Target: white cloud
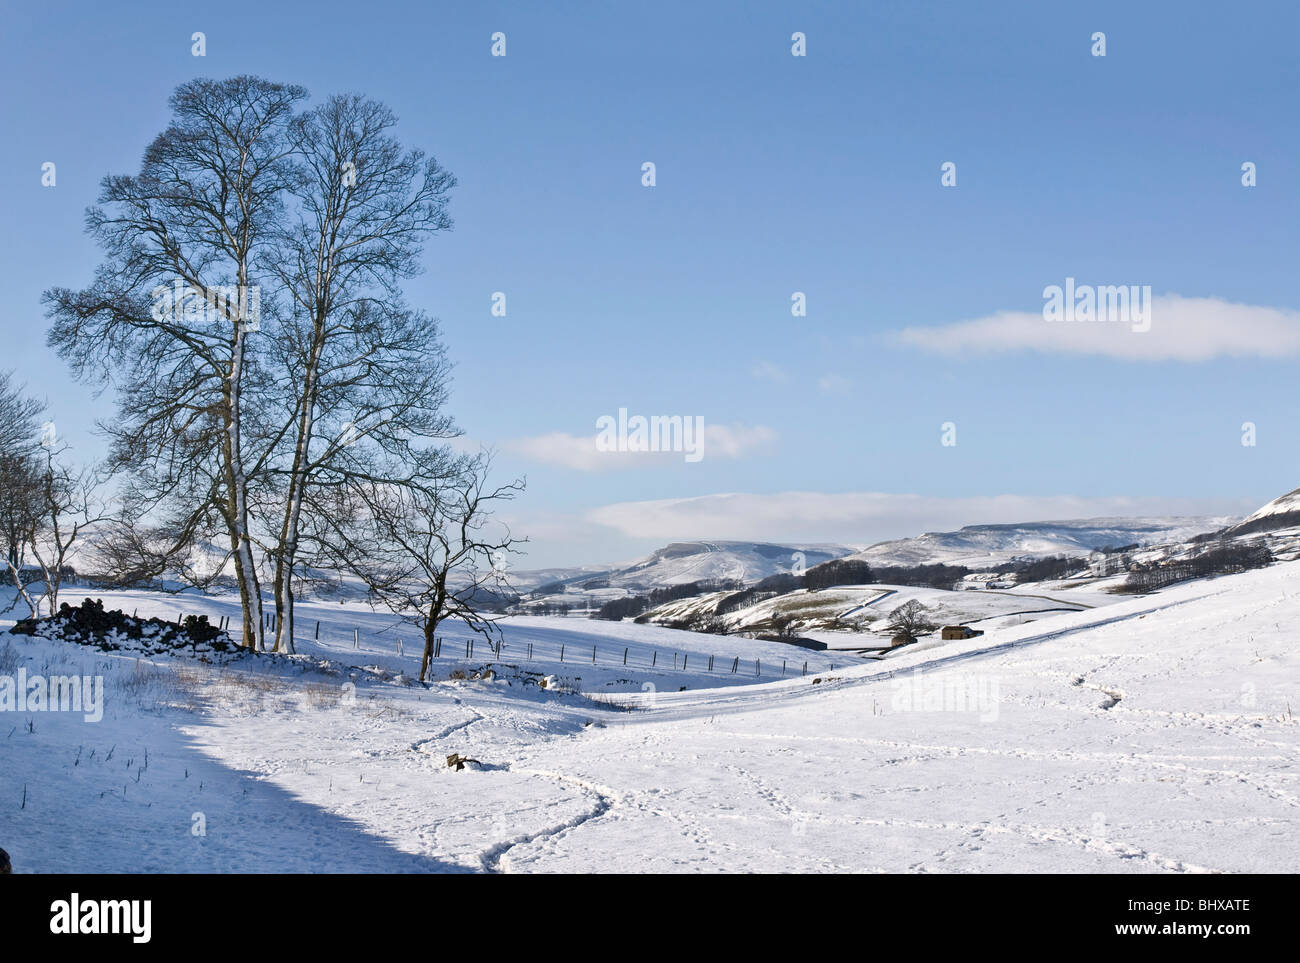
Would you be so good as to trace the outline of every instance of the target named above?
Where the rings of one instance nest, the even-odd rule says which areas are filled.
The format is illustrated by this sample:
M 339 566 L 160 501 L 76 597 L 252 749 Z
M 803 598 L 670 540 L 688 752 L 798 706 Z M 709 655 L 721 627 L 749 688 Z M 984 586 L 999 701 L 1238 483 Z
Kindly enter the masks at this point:
M 589 511 L 586 518 L 628 537 L 668 539 L 711 538 L 747 540 L 821 540 L 863 544 L 930 531 L 954 530 L 967 525 L 1088 518 L 1178 515 L 1244 515 L 1257 506 L 1245 499 L 1191 499 L 1093 496 L 1032 496 L 1010 495 L 951 497 L 869 492 L 830 493 L 788 492 L 772 494 L 736 493 L 610 504 Z
M 581 471 L 639 469 L 655 464 L 683 463 L 687 459 L 684 452 L 648 451 L 602 451 L 596 446 L 597 435 L 580 436 L 562 432 L 554 432 L 536 436 L 512 439 L 501 443 L 501 448 L 510 453 L 529 459 Z M 773 430 L 765 426 L 710 424 L 705 422 L 701 450 L 703 461 L 712 458 L 737 458 L 769 450 L 777 436 Z
M 730 426 L 723 424 L 714 425 L 706 423 L 704 431 L 704 457 L 717 456 L 730 458 L 741 457 L 752 452 L 759 452 L 769 450 L 777 435 L 772 429 L 761 425 L 752 426 L 738 425 Z
M 561 432 L 553 432 L 543 435 L 506 440 L 501 446 L 506 451 L 528 459 L 584 471 L 596 470 L 605 467 L 615 467 L 610 453 L 597 450 L 595 436 L 577 436 Z
M 1130 324 L 1117 322 L 1045 321 L 1041 312 L 1002 311 L 982 318 L 931 327 L 908 327 L 896 333 L 899 341 L 922 349 L 952 355 L 1030 351 L 1100 356 L 1124 360 L 1197 362 L 1219 357 L 1248 357 L 1281 358 L 1300 354 L 1300 311 L 1235 303 L 1216 298 L 1187 298 L 1172 293 L 1152 298 L 1149 331 L 1138 331 Z

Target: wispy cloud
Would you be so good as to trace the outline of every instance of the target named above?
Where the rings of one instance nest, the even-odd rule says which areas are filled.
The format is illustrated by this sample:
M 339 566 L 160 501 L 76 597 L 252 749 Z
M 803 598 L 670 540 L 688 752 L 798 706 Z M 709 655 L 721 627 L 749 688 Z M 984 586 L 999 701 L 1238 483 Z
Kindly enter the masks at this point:
M 704 434 L 706 456 L 712 454 L 728 458 L 737 458 L 750 454 L 770 451 L 777 437 L 776 432 L 769 427 L 760 425 L 748 426 L 742 424 L 730 425 L 706 425 Z
M 673 499 L 615 503 L 588 511 L 587 519 L 630 537 L 813 540 L 864 543 L 980 524 L 1106 517 L 1194 515 L 1243 515 L 1257 507 L 1247 499 L 1192 499 L 1109 496 L 1042 496 L 1006 495 L 954 497 L 868 492 L 826 493 L 805 491 L 768 494 L 732 493 Z
M 976 319 L 929 327 L 909 327 L 895 333 L 899 342 L 925 350 L 952 355 L 988 354 L 1021 351 L 1101 356 L 1120 360 L 1201 362 L 1219 357 L 1285 358 L 1300 354 L 1300 311 L 1235 303 L 1217 298 L 1189 298 L 1171 294 L 1152 298 L 1149 331 L 1135 331 L 1131 325 L 1109 321 L 1045 321 L 1040 311 L 1028 312 L 1004 311 Z
M 527 459 L 583 471 L 590 471 L 602 468 L 617 467 L 617 459 L 610 459 L 611 453 L 597 450 L 595 435 L 579 436 L 561 432 L 553 432 L 541 435 L 511 439 L 500 444 L 503 450 Z

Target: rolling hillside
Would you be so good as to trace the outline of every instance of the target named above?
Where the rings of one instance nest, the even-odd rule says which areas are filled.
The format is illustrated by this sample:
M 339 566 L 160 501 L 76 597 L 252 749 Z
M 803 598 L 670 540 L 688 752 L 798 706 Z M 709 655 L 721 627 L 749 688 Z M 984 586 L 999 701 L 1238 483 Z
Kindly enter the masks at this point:
M 1054 555 L 1085 556 L 1098 549 L 1136 544 L 1147 545 L 1186 541 L 1195 535 L 1219 529 L 1237 520 L 1230 517 L 1192 517 L 1106 518 L 967 526 L 955 532 L 933 532 L 910 538 L 881 542 L 851 556 L 879 566 L 902 566 L 942 563 L 977 568 L 996 565 L 1013 559 Z
M 1300 671 L 1292 627 L 1300 617 L 1296 564 L 1284 564 L 1030 624 L 1006 624 L 975 640 L 909 648 L 883 663 L 802 652 L 784 674 L 778 651 L 762 648 L 763 676 L 734 674 L 718 639 L 653 627 L 559 619 L 509 620 L 505 659 L 443 657 L 431 687 L 410 684 L 418 655 L 396 653 L 382 619 L 357 606 L 321 605 L 322 634 L 293 659 L 258 658 L 227 666 L 100 651 L 66 642 L 16 636 L 0 647 L 10 671 L 84 673 L 105 679 L 104 718 L 90 725 L 76 712 L 16 712 L 3 757 L 12 790 L 25 789 L 25 804 L 0 807 L 0 832 L 17 872 L 541 872 L 602 870 L 693 872 L 1290 872 L 1300 857 L 1297 832 Z M 176 598 L 124 592 L 117 605 L 172 614 Z M 187 605 L 216 615 L 233 600 L 188 599 Z M 560 690 L 527 683 L 548 674 L 571 677 Z M 460 772 L 445 763 L 453 752 L 479 760 Z M 205 836 L 190 833 L 196 812 L 206 818 Z M 359 652 L 351 647 L 356 623 L 365 629 Z M 666 656 L 690 650 L 690 666 Z M 468 633 L 448 627 L 459 645 Z

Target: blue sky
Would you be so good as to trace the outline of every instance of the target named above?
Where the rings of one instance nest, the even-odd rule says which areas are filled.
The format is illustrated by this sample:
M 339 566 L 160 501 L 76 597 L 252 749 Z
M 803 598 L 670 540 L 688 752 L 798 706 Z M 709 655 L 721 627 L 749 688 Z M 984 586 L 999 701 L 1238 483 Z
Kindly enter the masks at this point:
M 1300 346 L 1300 294 L 1295 290 L 1300 177 L 1295 5 L 1088 4 L 842 3 L 312 3 L 309 14 L 284 3 L 134 3 L 130 15 L 100 4 L 9 5 L 0 42 L 4 147 L 0 154 L 0 322 L 6 358 L 49 404 L 62 436 L 93 457 L 93 421 L 112 406 L 72 381 L 44 341 L 41 290 L 87 283 L 99 256 L 81 226 L 102 175 L 136 171 L 143 148 L 167 123 L 167 95 L 186 78 L 251 73 L 306 86 L 314 96 L 357 90 L 391 105 L 406 143 L 426 149 L 457 174 L 453 231 L 430 242 L 409 298 L 440 317 L 457 374 L 452 409 L 470 439 L 497 447 L 499 475 L 527 474 L 528 490 L 510 517 L 534 541 L 527 566 L 616 561 L 672 538 L 769 538 L 863 542 L 968 523 L 1137 512 L 1243 512 L 1300 483 L 1300 409 L 1293 373 Z M 1072 276 L 1084 284 L 1149 284 L 1157 300 L 1152 330 L 1044 328 L 1042 289 Z M 704 459 L 583 452 L 601 415 L 699 415 L 711 429 Z M 42 162 L 57 163 L 57 187 L 41 187 Z M 791 316 L 792 292 L 806 292 L 807 317 Z M 940 186 L 943 162 L 957 164 L 957 187 Z M 507 294 L 507 317 L 490 316 L 494 291 Z M 506 33 L 507 56 L 491 57 L 492 32 Z M 1258 186 L 1242 187 L 1241 164 L 1256 164 Z M 192 32 L 206 33 L 206 57 L 191 56 Z M 957 445 L 940 445 L 942 423 L 957 424 Z M 1106 57 L 1091 56 L 1093 32 L 1106 33 Z M 806 34 L 807 56 L 791 56 L 793 32 Z M 657 186 L 641 186 L 643 162 L 656 164 Z M 1257 445 L 1241 445 L 1244 421 L 1257 425 Z

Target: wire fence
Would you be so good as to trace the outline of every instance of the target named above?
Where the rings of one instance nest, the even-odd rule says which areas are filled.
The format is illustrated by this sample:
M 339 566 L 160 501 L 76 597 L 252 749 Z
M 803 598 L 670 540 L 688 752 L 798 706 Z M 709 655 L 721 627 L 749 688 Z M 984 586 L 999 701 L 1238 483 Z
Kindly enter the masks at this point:
M 609 668 L 625 667 L 646 670 L 687 672 L 775 679 L 808 675 L 811 663 L 804 659 L 750 658 L 664 649 L 639 643 L 620 645 L 585 644 L 558 640 L 489 640 L 481 638 L 450 639 L 436 636 L 430 658 L 434 660 L 465 661 L 484 660 L 525 663 L 548 662 L 577 667 L 588 665 Z M 365 632 L 366 651 L 391 645 L 393 654 L 404 657 L 409 647 L 413 656 L 423 656 L 424 639 L 404 639 L 393 629 Z M 228 615 L 217 618 L 217 627 L 239 637 L 242 633 L 242 623 Z M 352 650 L 362 652 L 363 633 L 355 625 L 352 629 Z M 322 621 L 308 620 L 313 641 L 319 641 Z M 268 635 L 275 632 L 275 614 L 264 615 L 264 627 Z M 330 634 L 337 636 L 339 627 L 333 625 Z M 178 625 L 183 621 L 183 613 L 177 613 Z M 836 663 L 830 662 L 828 670 L 834 671 Z

